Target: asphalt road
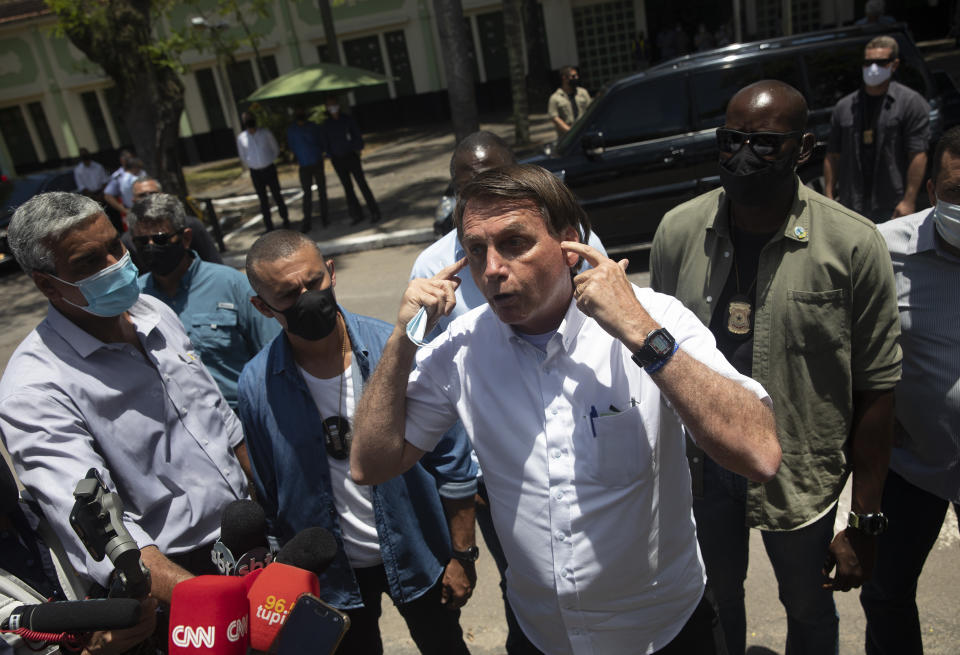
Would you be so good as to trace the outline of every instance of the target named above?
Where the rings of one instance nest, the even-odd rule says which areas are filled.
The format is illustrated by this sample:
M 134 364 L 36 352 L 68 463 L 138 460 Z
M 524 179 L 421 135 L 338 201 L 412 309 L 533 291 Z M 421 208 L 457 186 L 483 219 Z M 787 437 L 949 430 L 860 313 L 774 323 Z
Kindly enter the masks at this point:
M 418 244 L 335 256 L 338 301 L 353 311 L 392 321 L 413 261 L 422 248 Z M 955 515 L 950 511 L 943 531 L 927 562 L 919 587 L 919 602 L 926 655 L 956 655 L 960 650 L 960 619 L 957 610 L 957 590 L 960 586 L 960 536 Z M 749 655 L 782 654 L 786 625 L 785 615 L 777 598 L 775 578 L 764 553 L 759 534 L 754 532 L 751 542 L 751 563 L 747 585 Z M 475 595 L 463 612 L 461 622 L 471 651 L 476 655 L 501 654 L 505 631 L 496 570 L 489 555 L 484 553 L 478 563 L 479 582 Z M 18 272 L 0 272 L 0 305 L 5 309 L 0 316 L 0 366 L 4 366 L 18 343 L 41 319 L 46 309 L 46 303 L 27 278 Z M 855 593 L 837 593 L 836 598 L 841 619 L 841 653 L 863 653 L 863 616 Z M 417 652 L 399 615 L 386 599 L 381 623 L 387 652 L 393 655 L 413 655 Z M 643 287 L 648 281 L 646 254 L 630 253 L 631 266 L 628 272 L 632 281 Z M 842 498 L 840 515 L 844 515 L 850 500 Z

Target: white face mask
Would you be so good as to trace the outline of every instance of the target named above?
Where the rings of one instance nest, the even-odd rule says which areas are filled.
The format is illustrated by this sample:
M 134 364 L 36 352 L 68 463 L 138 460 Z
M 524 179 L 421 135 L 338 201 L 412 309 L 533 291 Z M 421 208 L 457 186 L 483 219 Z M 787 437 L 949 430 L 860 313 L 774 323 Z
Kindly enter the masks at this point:
M 938 199 L 933 214 L 936 230 L 947 243 L 956 248 L 960 248 L 960 205 L 954 204 Z
M 889 80 L 892 74 L 892 66 L 881 66 L 875 63 L 862 68 L 863 80 L 866 86 L 878 86 Z

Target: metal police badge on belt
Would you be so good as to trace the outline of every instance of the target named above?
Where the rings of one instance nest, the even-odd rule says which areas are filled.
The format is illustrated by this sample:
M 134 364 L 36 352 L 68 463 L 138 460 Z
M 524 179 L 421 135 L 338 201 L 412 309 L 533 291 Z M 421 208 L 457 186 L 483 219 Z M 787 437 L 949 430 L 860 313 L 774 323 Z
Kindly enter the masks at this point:
M 748 298 L 741 293 L 732 297 L 729 302 L 727 311 L 728 315 L 727 329 L 730 334 L 738 338 L 745 339 L 751 334 L 752 328 L 752 306 Z

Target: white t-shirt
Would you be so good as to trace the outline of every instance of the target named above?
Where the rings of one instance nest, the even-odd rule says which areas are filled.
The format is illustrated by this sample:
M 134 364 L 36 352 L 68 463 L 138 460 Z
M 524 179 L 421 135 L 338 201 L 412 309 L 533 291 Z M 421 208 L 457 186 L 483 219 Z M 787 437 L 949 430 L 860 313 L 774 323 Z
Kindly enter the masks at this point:
M 370 486 L 355 485 L 350 475 L 349 458 L 339 460 L 327 455 L 331 483 L 346 555 L 353 568 L 371 567 L 382 563 Z M 345 416 L 352 423 L 355 406 L 355 397 L 351 374 L 352 364 L 342 373 L 342 403 L 341 398 L 341 376 L 325 379 L 317 378 L 298 366 L 300 372 L 323 420 L 335 416 Z

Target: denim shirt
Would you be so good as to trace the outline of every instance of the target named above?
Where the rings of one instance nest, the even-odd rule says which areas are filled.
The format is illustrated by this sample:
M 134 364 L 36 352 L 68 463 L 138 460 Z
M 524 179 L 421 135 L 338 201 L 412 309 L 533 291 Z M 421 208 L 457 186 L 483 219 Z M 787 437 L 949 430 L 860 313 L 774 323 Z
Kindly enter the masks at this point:
M 337 537 L 339 548 L 335 560 L 320 578 L 326 601 L 342 610 L 363 606 L 358 586 L 344 550 L 331 483 L 319 412 L 297 367 L 286 334 L 282 333 L 245 366 L 240 378 L 238 412 L 242 421 L 259 500 L 266 512 L 272 532 L 283 543 L 305 528 L 319 526 L 329 530 Z M 446 434 L 434 451 L 427 454 L 407 472 L 371 489 L 376 526 L 391 598 L 397 603 L 409 603 L 428 591 L 437 581 L 451 557 L 450 535 L 440 496 L 454 499 L 472 497 L 476 489 L 476 465 L 471 461 L 469 441 L 459 425 Z M 376 365 L 393 327 L 376 319 L 351 314 L 341 307 L 354 355 L 353 380 L 358 399 L 362 385 Z

